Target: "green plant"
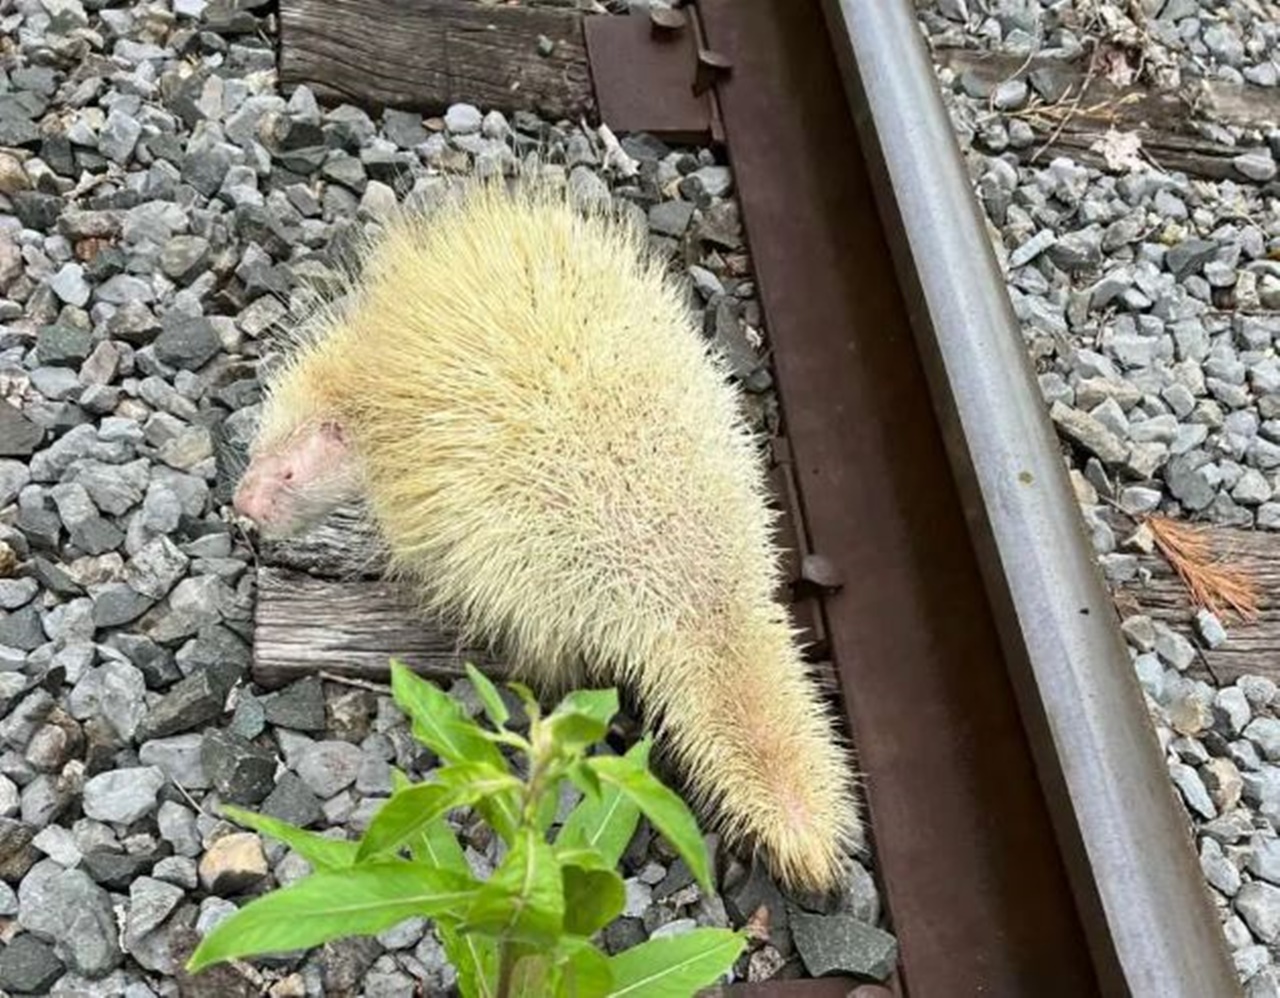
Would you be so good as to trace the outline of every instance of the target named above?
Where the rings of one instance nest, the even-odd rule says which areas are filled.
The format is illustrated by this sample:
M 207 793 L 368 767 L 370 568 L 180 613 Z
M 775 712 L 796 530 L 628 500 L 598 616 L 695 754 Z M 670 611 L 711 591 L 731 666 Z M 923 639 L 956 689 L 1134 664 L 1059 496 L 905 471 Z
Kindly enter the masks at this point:
M 392 796 L 379 809 L 359 841 L 334 840 L 264 816 L 224 806 L 228 818 L 286 843 L 311 864 L 313 873 L 295 883 L 254 900 L 218 926 L 203 940 L 188 962 L 189 972 L 235 957 L 302 950 L 345 936 L 377 934 L 414 915 L 433 919 L 465 998 L 532 996 L 684 998 L 720 979 L 743 950 L 746 937 L 728 929 L 701 928 L 676 937 L 653 940 L 608 957 L 590 939 L 623 911 L 625 888 L 615 869 L 643 813 L 684 860 L 704 892 L 713 890 L 708 853 L 692 813 L 648 768 L 649 740 L 638 743 L 624 756 L 592 753 L 619 707 L 616 690 L 573 691 L 545 716 L 529 690 L 512 682 L 530 720 L 527 738 L 508 727 L 510 712 L 495 686 L 474 667 L 467 667 L 492 729 L 477 724 L 439 688 L 393 661 L 392 692 L 415 734 L 443 763 L 426 782 L 413 783 L 397 771 Z M 473 809 L 505 842 L 506 854 L 487 882 L 475 878 L 445 817 L 463 806 Z M 562 782 L 568 779 L 583 796 L 551 841 Z M 515 775 L 500 745 L 524 757 L 524 779 Z

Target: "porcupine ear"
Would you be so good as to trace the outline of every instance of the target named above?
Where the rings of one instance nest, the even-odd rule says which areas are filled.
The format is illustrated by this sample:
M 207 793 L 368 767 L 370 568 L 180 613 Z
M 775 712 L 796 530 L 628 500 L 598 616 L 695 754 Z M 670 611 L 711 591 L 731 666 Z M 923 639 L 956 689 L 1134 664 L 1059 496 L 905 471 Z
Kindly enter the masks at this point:
M 345 448 L 349 445 L 350 439 L 348 432 L 342 424 L 334 419 L 324 419 L 319 426 L 319 430 L 325 441 Z

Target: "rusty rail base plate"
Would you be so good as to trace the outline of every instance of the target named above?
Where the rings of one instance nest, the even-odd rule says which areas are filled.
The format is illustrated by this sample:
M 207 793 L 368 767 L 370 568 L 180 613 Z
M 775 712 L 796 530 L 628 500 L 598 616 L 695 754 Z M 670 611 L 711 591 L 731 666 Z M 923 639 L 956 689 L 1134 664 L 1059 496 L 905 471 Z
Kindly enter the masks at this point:
M 824 599 L 828 635 L 865 784 L 885 902 L 900 944 L 899 986 L 912 998 L 1086 998 L 1100 991 L 1009 679 L 1007 667 L 941 436 L 819 0 L 699 0 L 707 42 L 734 66 L 716 89 L 768 329 L 802 510 L 812 549 L 831 560 L 844 579 L 843 590 Z
M 583 31 L 600 120 L 616 132 L 645 132 L 673 143 L 706 145 L 714 136 L 711 100 L 709 94 L 695 95 L 693 86 L 697 64 L 697 48 L 693 25 L 654 35 L 649 17 L 635 15 L 623 17 L 598 16 L 584 18 Z

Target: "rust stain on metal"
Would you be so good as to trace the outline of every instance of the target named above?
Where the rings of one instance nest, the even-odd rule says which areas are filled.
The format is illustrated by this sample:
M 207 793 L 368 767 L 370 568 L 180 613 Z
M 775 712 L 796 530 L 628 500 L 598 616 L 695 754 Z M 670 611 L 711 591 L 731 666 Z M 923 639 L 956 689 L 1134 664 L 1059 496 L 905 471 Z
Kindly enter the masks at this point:
M 948 464 L 818 0 L 699 0 L 705 43 L 734 66 L 715 84 L 773 350 L 774 362 L 808 543 L 842 569 L 843 588 L 823 599 L 828 637 L 866 784 L 878 865 L 901 954 L 901 989 L 914 998 L 972 995 L 1088 998 L 1099 989 L 1008 678 L 1005 662 Z M 773 983 L 751 994 L 835 995 L 826 982 Z
M 715 137 L 711 98 L 694 93 L 694 81 L 699 66 L 696 34 L 683 11 L 668 11 L 659 16 L 649 17 L 587 17 L 583 24 L 599 119 L 617 132 L 646 132 L 672 142 L 702 144 Z
M 783 553 L 783 579 L 778 598 L 789 605 L 794 625 L 800 630 L 799 639 L 804 648 L 805 658 L 810 662 L 818 662 L 829 657 L 829 644 L 820 604 L 814 592 L 806 588 L 803 578 L 803 562 L 811 555 L 800 502 L 789 457 L 789 449 L 782 437 L 774 440 L 774 454 L 787 454 L 787 460 L 776 460 L 768 473 L 773 502 L 781 511 L 777 527 L 778 540 Z

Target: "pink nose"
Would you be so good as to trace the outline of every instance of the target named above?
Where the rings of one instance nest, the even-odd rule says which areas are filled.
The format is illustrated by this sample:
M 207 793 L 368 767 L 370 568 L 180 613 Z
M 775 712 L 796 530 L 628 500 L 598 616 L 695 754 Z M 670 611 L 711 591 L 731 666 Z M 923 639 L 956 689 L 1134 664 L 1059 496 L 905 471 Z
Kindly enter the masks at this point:
M 262 522 L 269 509 L 269 503 L 261 492 L 255 489 L 248 483 L 244 483 L 237 490 L 233 498 L 233 506 L 238 514 L 255 522 Z

